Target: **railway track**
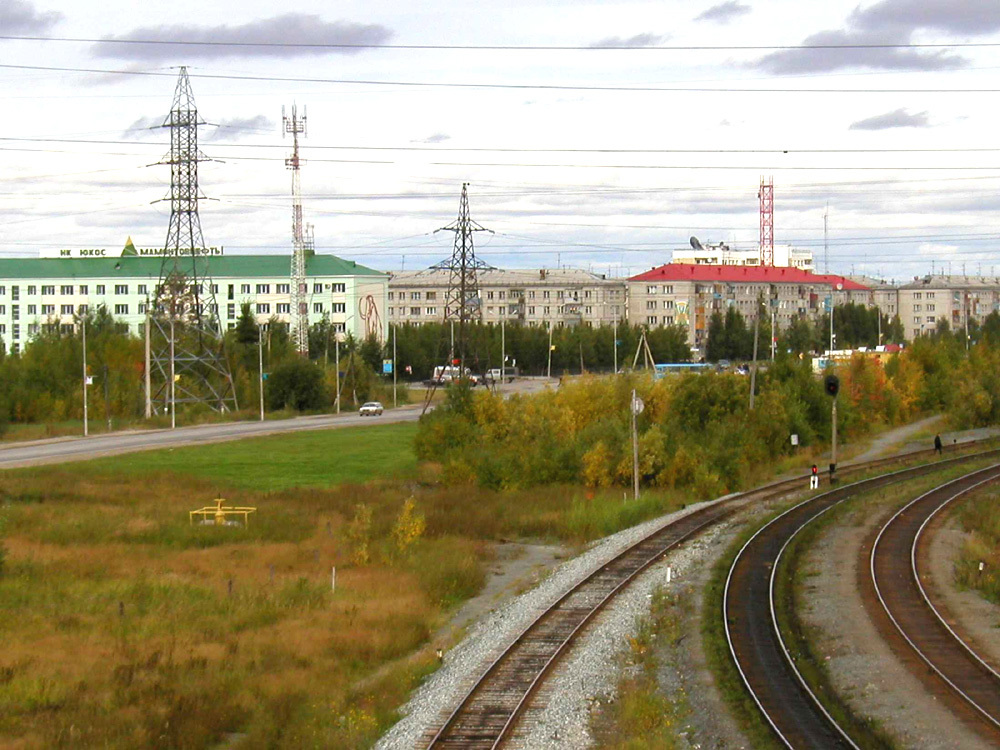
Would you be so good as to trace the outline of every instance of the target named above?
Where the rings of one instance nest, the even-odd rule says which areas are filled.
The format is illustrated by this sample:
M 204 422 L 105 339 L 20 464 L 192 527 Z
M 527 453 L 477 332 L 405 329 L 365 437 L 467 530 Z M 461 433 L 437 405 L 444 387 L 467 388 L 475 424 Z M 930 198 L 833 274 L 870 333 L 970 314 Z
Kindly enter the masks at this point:
M 594 616 L 633 579 L 669 551 L 730 516 L 746 503 L 779 497 L 793 491 L 806 489 L 807 476 L 803 475 L 739 494 L 693 512 L 655 531 L 595 571 L 568 592 L 526 628 L 510 646 L 491 663 L 462 701 L 435 732 L 426 738 L 428 749 L 461 748 L 469 750 L 499 747 L 509 736 L 554 665 Z M 841 476 L 897 463 L 931 456 L 934 451 L 921 451 L 912 454 L 843 467 Z
M 921 582 L 928 536 L 924 533 L 932 519 L 951 503 L 986 484 L 1000 479 L 1000 463 L 944 484 L 918 497 L 894 514 L 880 529 L 869 555 L 869 582 L 875 598 L 890 623 L 891 644 L 896 652 L 918 657 L 910 663 L 930 667 L 917 670 L 918 674 L 936 693 L 949 692 L 965 710 L 961 712 L 969 723 L 992 741 L 1000 744 L 1000 675 L 958 635 L 935 605 Z
M 738 553 L 731 566 L 723 595 L 723 618 L 731 655 L 745 686 L 777 737 L 786 746 L 798 750 L 808 748 L 827 750 L 858 747 L 844 730 L 832 719 L 796 668 L 778 629 L 774 601 L 775 572 L 783 552 L 795 536 L 811 522 L 838 504 L 863 492 L 930 473 L 962 462 L 1000 454 L 1000 450 L 993 450 L 888 473 L 831 490 L 803 501 L 784 512 L 757 531 Z

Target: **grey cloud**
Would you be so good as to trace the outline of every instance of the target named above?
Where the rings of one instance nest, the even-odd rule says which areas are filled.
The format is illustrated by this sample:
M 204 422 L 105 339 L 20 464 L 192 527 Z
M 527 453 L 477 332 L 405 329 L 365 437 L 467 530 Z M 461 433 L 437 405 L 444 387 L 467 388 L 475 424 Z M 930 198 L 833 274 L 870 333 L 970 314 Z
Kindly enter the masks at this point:
M 694 18 L 695 21 L 711 21 L 724 24 L 729 22 L 737 17 L 751 12 L 750 6 L 739 3 L 737 0 L 730 0 L 711 7 Z
M 122 132 L 121 137 L 125 139 L 140 139 L 149 134 L 152 129 L 161 126 L 163 122 L 164 117 L 151 117 L 143 116 L 134 121 L 126 130 Z
M 781 50 L 768 54 L 751 64 L 751 66 L 776 74 L 810 73 L 852 68 L 931 71 L 963 68 L 967 63 L 966 59 L 943 50 L 928 52 L 890 47 L 844 47 L 851 45 L 905 44 L 909 42 L 909 33 L 835 30 L 819 32 L 806 38 L 802 45 L 827 48 L 793 49 Z
M 231 141 L 262 133 L 271 133 L 276 131 L 276 122 L 261 114 L 248 118 L 234 118 L 223 120 L 213 129 L 209 130 L 205 140 L 214 141 Z
M 930 127 L 928 115 L 926 111 L 913 114 L 908 113 L 905 109 L 901 108 L 896 110 L 854 122 L 850 125 L 849 130 L 880 130 L 905 127 Z
M 978 0 L 884 0 L 864 10 L 857 9 L 851 14 L 850 22 L 859 28 L 874 29 L 933 29 L 961 34 L 982 35 L 1000 30 L 1000 4 Z
M 608 37 L 587 45 L 592 48 L 621 47 L 637 48 L 654 46 L 665 41 L 668 37 L 664 35 L 658 35 L 650 33 L 642 33 L 626 38 L 616 36 Z
M 41 33 L 49 30 L 64 18 L 61 13 L 52 11 L 48 12 L 41 12 L 35 9 L 32 4 L 23 0 L 0 0 L 0 34 L 8 35 Z
M 418 139 L 411 142 L 426 144 L 435 144 L 447 141 L 451 139 L 449 135 L 439 132 L 422 139 Z
M 379 24 L 364 24 L 342 21 L 326 22 L 316 15 L 288 13 L 239 25 L 224 25 L 212 27 L 180 24 L 138 28 L 121 36 L 107 37 L 108 41 L 93 45 L 92 52 L 97 57 L 138 60 L 203 59 L 249 57 L 289 58 L 327 54 L 353 54 L 362 51 L 364 45 L 383 44 L 393 37 L 393 31 Z M 359 45 L 354 47 L 281 46 L 286 45 Z M 143 44 L 142 41 L 179 42 L 170 44 Z

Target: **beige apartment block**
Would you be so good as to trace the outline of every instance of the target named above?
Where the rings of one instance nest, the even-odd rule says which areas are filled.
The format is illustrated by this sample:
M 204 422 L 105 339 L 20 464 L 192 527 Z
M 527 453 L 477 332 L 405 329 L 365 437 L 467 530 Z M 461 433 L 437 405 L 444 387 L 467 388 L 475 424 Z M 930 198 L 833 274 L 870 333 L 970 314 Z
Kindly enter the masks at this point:
M 477 271 L 482 319 L 488 323 L 498 323 L 502 320 L 530 325 L 601 325 L 624 321 L 626 314 L 626 284 L 624 279 L 613 279 L 583 270 L 561 268 L 532 270 L 490 269 Z M 450 274 L 448 269 L 427 269 L 418 271 L 400 271 L 392 273 L 389 283 L 387 310 L 389 322 L 418 324 L 444 321 Z
M 952 331 L 964 330 L 967 322 L 981 323 L 987 315 L 996 310 L 1000 310 L 1000 278 L 975 276 L 928 275 L 916 278 L 911 282 L 898 287 L 899 311 L 907 340 L 911 340 L 921 335 L 933 332 L 941 321 L 945 321 Z

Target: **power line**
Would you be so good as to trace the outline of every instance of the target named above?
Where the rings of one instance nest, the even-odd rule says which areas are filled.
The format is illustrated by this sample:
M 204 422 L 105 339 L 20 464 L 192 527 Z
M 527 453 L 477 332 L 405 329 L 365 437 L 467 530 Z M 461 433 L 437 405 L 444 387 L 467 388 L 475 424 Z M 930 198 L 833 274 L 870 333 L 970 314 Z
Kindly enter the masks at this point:
M 828 94 L 911 94 L 920 93 L 943 94 L 969 94 L 1000 93 L 1000 88 L 847 88 L 715 87 L 671 86 L 635 86 L 501 83 L 465 82 L 435 82 L 421 81 L 284 77 L 202 73 L 192 78 L 216 80 L 289 83 L 320 83 L 342 85 L 393 86 L 408 88 L 447 88 L 470 89 L 584 91 L 653 93 L 657 92 L 676 93 L 742 93 L 755 94 L 768 93 L 791 94 L 813 93 Z M 0 69 L 27 70 L 135 76 L 172 77 L 170 72 L 22 65 L 3 64 Z
M 1000 43 L 979 42 L 929 43 L 803 44 L 795 45 L 654 45 L 636 46 L 607 44 L 593 45 L 462 45 L 428 44 L 348 43 L 262 42 L 209 41 L 145 39 L 24 36 L 0 35 L 0 40 L 105 44 L 253 48 L 330 49 L 362 50 L 367 49 L 449 51 L 662 51 L 758 51 L 781 50 L 866 49 L 919 49 L 984 48 L 999 47 Z

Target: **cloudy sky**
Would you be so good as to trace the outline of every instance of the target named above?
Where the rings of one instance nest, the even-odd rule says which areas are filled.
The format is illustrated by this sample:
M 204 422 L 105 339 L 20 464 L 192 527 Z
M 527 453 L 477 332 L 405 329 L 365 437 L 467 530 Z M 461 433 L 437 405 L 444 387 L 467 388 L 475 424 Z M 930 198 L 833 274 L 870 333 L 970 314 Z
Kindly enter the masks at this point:
M 934 270 L 1000 276 L 1000 145 L 997 140 L 1000 3 L 977 0 L 826 0 L 695 0 L 650 2 L 563 0 L 295 3 L 293 12 L 261 1 L 141 3 L 123 0 L 0 0 L 0 176 L 0 252 L 11 257 L 60 247 L 120 247 L 130 234 L 139 246 L 163 246 L 169 214 L 169 168 L 156 165 L 168 150 L 169 134 L 160 125 L 170 106 L 179 65 L 188 66 L 200 114 L 202 150 L 214 160 L 200 166 L 204 238 L 230 252 L 287 252 L 290 245 L 290 176 L 283 163 L 292 143 L 281 135 L 282 107 L 307 109 L 308 137 L 302 142 L 304 213 L 315 228 L 316 247 L 385 270 L 422 268 L 450 255 L 452 234 L 434 231 L 455 220 L 462 182 L 468 182 L 473 218 L 495 233 L 476 235 L 478 252 L 488 263 L 522 267 L 570 265 L 616 274 L 639 272 L 668 259 L 690 237 L 756 249 L 759 235 L 758 186 L 762 176 L 774 176 L 776 242 L 814 250 L 820 271 L 824 265 L 824 212 L 828 212 L 829 270 L 901 279 Z

